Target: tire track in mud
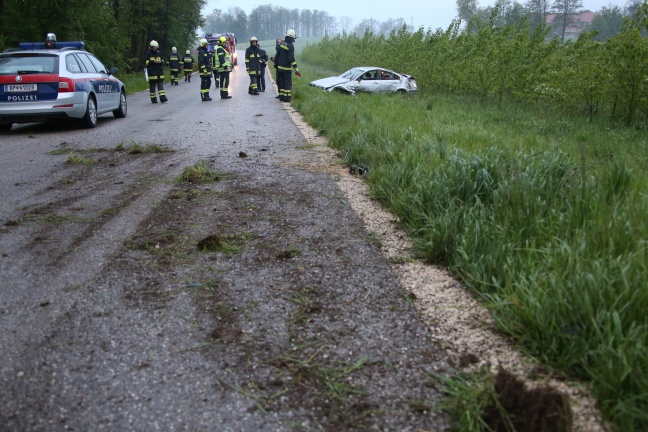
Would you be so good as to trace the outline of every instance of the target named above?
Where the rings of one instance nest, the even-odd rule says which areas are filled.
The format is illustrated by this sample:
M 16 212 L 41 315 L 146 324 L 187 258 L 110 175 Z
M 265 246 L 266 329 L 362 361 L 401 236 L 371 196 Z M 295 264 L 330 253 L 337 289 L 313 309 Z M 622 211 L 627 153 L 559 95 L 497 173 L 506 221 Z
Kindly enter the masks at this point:
M 127 287 L 125 297 L 137 307 L 154 311 L 172 303 L 177 296 L 190 292 L 200 329 L 190 350 L 197 350 L 217 368 L 213 373 L 225 400 L 234 392 L 247 398 L 252 418 L 278 416 L 278 423 L 272 427 L 290 429 L 291 422 L 329 430 L 365 430 L 379 425 L 437 427 L 440 420 L 429 414 L 437 393 L 427 385 L 426 373 L 435 373 L 434 363 L 439 361 L 415 315 L 415 309 L 405 301 L 383 263 L 362 258 L 378 254 L 358 221 L 341 228 L 337 218 L 355 218 L 334 187 L 319 194 L 301 190 L 305 182 L 291 190 L 291 178 L 252 179 L 235 176 L 210 186 L 176 188 L 142 223 L 142 228 L 128 243 L 129 250 L 121 261 L 126 267 L 118 271 L 154 283 Z M 197 247 L 204 239 L 217 240 L 223 251 L 203 252 Z M 372 266 L 378 266 L 383 275 L 376 279 Z M 334 218 L 326 218 L 333 208 Z

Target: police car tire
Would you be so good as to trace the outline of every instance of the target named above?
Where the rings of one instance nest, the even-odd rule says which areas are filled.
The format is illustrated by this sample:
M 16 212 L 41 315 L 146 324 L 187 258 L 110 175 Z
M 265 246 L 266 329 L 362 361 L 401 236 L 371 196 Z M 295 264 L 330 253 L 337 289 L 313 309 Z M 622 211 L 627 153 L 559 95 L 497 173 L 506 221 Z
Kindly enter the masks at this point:
M 126 95 L 124 90 L 122 90 L 120 96 L 120 103 L 119 108 L 113 111 L 113 114 L 115 118 L 122 118 L 126 117 L 127 113 L 127 104 Z
M 88 98 L 86 112 L 82 120 L 83 126 L 87 128 L 92 128 L 96 127 L 97 121 L 97 111 L 96 104 L 95 100 L 93 96 L 89 96 Z

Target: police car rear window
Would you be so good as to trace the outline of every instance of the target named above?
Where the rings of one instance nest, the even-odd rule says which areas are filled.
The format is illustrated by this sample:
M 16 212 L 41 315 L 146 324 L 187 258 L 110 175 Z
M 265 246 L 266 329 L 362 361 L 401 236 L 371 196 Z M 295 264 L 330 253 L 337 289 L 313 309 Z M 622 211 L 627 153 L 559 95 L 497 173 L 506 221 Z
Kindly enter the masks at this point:
M 81 67 L 76 57 L 72 54 L 68 54 L 66 57 L 66 67 L 69 72 L 74 73 L 81 73 L 82 71 Z
M 83 53 L 77 53 L 77 55 L 80 60 L 85 67 L 86 71 L 89 73 L 95 73 L 97 72 L 94 66 L 88 57 Z
M 17 53 L 15 54 L 4 54 L 0 55 L 0 75 L 15 75 L 38 74 L 58 74 L 58 55 L 42 55 L 31 53 Z

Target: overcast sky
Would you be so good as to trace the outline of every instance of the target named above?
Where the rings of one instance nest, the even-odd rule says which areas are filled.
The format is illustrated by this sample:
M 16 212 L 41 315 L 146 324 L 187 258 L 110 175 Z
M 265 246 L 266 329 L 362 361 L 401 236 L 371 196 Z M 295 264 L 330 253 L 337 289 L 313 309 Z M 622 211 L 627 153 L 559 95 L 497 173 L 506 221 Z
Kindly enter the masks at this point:
M 403 18 L 407 23 L 417 28 L 421 26 L 435 30 L 440 27 L 445 30 L 456 15 L 456 0 L 400 0 L 380 2 L 368 2 L 357 0 L 326 0 L 319 2 L 292 0 L 279 1 L 275 0 L 266 1 L 262 0 L 238 0 L 234 2 L 228 2 L 221 0 L 209 0 L 202 14 L 206 15 L 217 8 L 226 11 L 232 6 L 239 7 L 248 14 L 257 6 L 269 4 L 284 7 L 288 9 L 299 9 L 320 10 L 337 19 L 343 16 L 351 18 L 353 27 L 365 18 L 373 18 L 381 22 L 389 19 Z M 583 8 L 598 12 L 602 6 L 617 5 L 623 8 L 626 0 L 583 0 Z M 478 6 L 483 7 L 495 5 L 496 0 L 478 0 Z M 525 3 L 525 0 L 517 0 L 521 3 Z

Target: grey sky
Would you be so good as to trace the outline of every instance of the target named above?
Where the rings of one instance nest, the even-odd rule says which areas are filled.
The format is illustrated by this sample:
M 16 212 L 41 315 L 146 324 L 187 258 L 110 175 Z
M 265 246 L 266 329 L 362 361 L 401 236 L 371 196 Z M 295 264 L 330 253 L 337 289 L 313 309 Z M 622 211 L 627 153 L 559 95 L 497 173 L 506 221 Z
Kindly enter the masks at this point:
M 372 6 L 368 7 L 364 1 L 334 0 L 328 0 L 320 2 L 306 2 L 298 0 L 269 1 L 249 0 L 238 0 L 233 3 L 216 0 L 208 0 L 207 5 L 202 13 L 207 14 L 216 8 L 226 11 L 232 6 L 239 7 L 248 14 L 257 6 L 270 4 L 291 9 L 304 9 L 325 11 L 331 16 L 337 19 L 343 16 L 351 18 L 353 27 L 365 18 L 373 18 L 381 22 L 390 19 L 404 18 L 407 23 L 417 28 L 421 26 L 435 30 L 440 27 L 446 29 L 456 14 L 456 0 L 446 0 L 427 1 L 419 0 L 399 0 L 392 2 L 372 2 Z M 623 7 L 626 0 L 583 0 L 584 9 L 599 11 L 603 6 L 616 5 Z M 496 0 L 477 0 L 480 7 L 491 6 L 495 4 Z M 523 4 L 523 0 L 518 0 Z

